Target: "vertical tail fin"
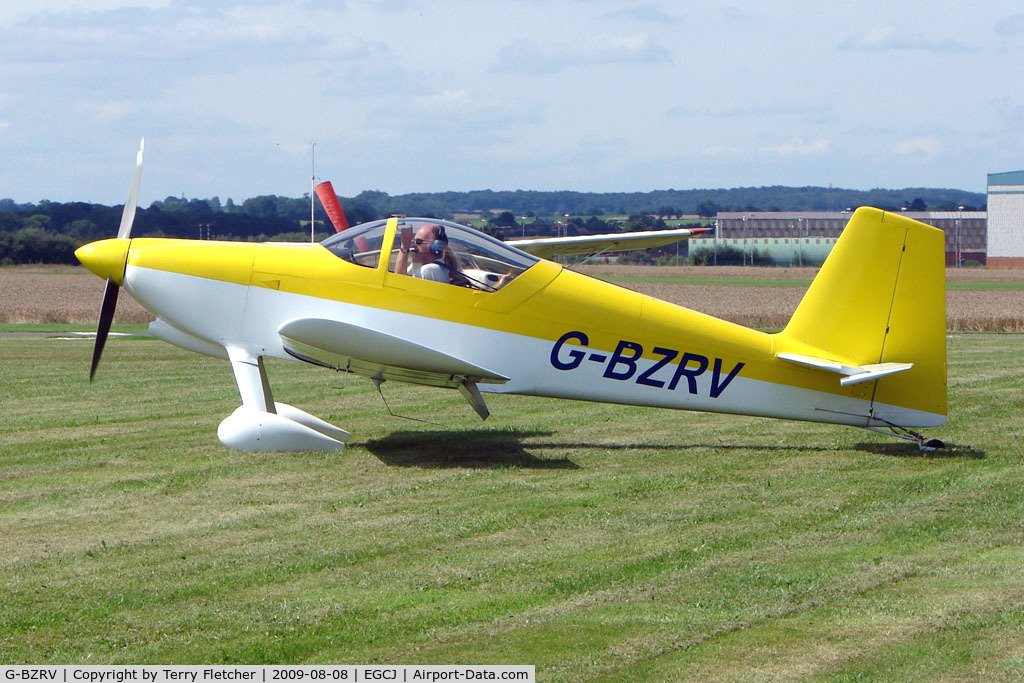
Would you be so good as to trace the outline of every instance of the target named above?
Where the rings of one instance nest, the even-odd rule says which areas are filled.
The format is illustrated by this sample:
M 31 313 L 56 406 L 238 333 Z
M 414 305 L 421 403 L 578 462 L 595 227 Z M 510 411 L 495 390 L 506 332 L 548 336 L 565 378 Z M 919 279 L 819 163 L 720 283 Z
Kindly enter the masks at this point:
M 865 377 L 864 385 L 848 390 L 871 400 L 871 417 L 902 426 L 933 426 L 944 423 L 946 412 L 946 376 L 944 232 L 903 216 L 870 208 L 858 208 L 785 329 L 776 338 L 780 358 L 848 375 L 843 384 L 861 381 L 850 378 L 851 372 Z

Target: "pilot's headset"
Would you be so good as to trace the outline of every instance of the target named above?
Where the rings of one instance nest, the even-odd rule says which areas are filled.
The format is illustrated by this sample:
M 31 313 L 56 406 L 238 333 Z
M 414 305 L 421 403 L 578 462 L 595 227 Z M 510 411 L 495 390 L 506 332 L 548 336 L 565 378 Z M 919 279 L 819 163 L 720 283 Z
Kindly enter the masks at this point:
M 439 224 L 437 227 L 437 233 L 436 238 L 431 243 L 430 252 L 433 256 L 438 257 L 442 255 L 448 244 L 448 240 L 446 234 L 444 226 Z

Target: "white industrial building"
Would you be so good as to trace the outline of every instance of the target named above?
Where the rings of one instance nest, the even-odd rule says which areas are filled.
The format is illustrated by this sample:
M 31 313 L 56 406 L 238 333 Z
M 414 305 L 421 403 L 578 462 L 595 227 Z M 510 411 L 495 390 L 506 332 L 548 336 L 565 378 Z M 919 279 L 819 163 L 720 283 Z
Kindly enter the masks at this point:
M 768 250 L 776 263 L 803 263 L 807 257 L 818 264 L 826 256 L 845 227 L 852 213 L 844 212 L 718 212 L 714 240 L 721 244 L 745 250 L 751 249 Z M 943 230 L 945 234 L 946 265 L 986 263 L 986 238 L 987 216 L 985 211 L 902 211 L 903 215 Z M 706 240 L 690 240 L 693 247 L 704 245 Z M 1019 198 L 1024 202 L 1024 193 Z
M 988 216 L 987 237 L 987 266 L 993 268 L 1024 268 L 1024 170 L 1015 172 L 993 173 L 988 175 L 988 188 L 987 211 Z

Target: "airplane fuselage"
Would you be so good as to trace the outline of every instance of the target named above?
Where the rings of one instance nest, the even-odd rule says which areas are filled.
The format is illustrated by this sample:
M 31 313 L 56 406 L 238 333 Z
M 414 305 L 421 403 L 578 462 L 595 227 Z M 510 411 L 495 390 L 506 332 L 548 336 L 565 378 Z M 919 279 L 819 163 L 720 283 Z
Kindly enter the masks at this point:
M 274 244 L 131 238 L 142 166 L 143 142 L 116 238 L 80 246 L 75 256 L 94 273 L 106 279 L 90 373 L 93 378 L 110 328 L 120 287 L 156 316 L 149 332 L 170 343 L 229 361 L 243 404 L 217 427 L 221 443 L 238 450 L 338 450 L 351 435 L 300 409 L 274 400 L 263 358 L 270 357 L 300 361 L 370 377 L 376 384 L 392 380 L 456 389 L 483 419 L 490 414 L 480 392 L 499 392 L 834 423 L 886 429 L 926 446 L 924 437 L 907 428 L 940 425 L 946 420 L 945 315 L 942 231 L 874 208 L 858 208 L 786 327 L 776 335 L 749 329 L 575 273 L 540 257 L 591 249 L 646 248 L 685 239 L 709 228 L 521 240 L 518 247 L 459 224 L 434 219 L 394 217 L 349 228 L 337 209 L 330 217 L 338 232 L 319 244 Z
M 225 347 L 242 346 L 252 355 L 294 360 L 283 344 L 279 330 L 288 320 L 311 317 L 341 321 L 403 339 L 430 340 L 433 348 L 510 378 L 505 384 L 480 384 L 483 391 L 864 425 L 885 406 L 871 404 L 871 386 L 840 389 L 835 382 L 812 371 L 798 371 L 776 358 L 783 340 L 575 273 L 550 262 L 541 261 L 500 291 L 486 292 L 419 280 L 382 269 L 368 270 L 339 259 L 317 245 L 284 245 L 137 239 L 131 242 L 123 286 L 139 302 L 172 328 L 169 334 L 156 325 L 153 333 L 187 348 L 226 357 Z M 892 408 L 885 418 L 920 426 L 941 423 L 928 412 Z

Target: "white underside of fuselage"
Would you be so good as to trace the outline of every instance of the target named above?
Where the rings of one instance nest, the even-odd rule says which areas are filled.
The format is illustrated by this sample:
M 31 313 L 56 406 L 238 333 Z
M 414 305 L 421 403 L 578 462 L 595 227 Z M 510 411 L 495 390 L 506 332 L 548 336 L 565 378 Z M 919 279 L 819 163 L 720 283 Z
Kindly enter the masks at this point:
M 749 415 L 860 426 L 884 426 L 889 423 L 905 427 L 939 426 L 946 417 L 798 387 L 746 378 L 742 369 L 729 377 L 737 362 L 727 360 L 698 374 L 678 376 L 678 363 L 667 363 L 650 373 L 656 361 L 645 357 L 610 368 L 609 352 L 565 342 L 556 350 L 550 340 L 437 319 L 257 287 L 252 287 L 170 272 L 128 266 L 123 286 L 138 302 L 181 334 L 157 335 L 166 340 L 194 351 L 226 357 L 215 350 L 228 347 L 241 348 L 254 357 L 263 356 L 294 360 L 284 349 L 278 329 L 282 323 L 298 318 L 311 317 L 338 320 L 420 343 L 511 378 L 505 385 L 478 385 L 483 392 L 522 394 L 600 402 Z M 573 364 L 564 362 L 574 350 L 584 359 L 569 369 L 557 368 Z M 711 349 L 686 349 L 711 359 L 715 355 Z

